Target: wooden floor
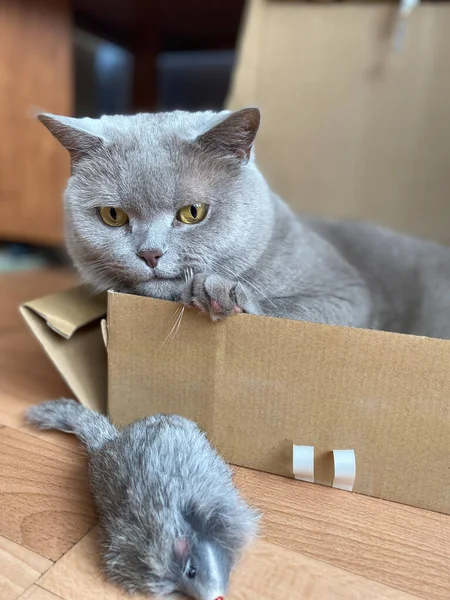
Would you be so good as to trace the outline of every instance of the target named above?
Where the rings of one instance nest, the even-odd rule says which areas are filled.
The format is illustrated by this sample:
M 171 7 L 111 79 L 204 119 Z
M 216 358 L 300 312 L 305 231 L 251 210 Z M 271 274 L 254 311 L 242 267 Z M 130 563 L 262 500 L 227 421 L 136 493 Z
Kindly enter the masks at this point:
M 97 600 L 126 598 L 123 594 L 103 581 L 97 545 L 96 518 L 87 484 L 85 456 L 77 441 L 66 434 L 36 432 L 23 423 L 23 414 L 28 405 L 69 393 L 16 312 L 18 303 L 72 285 L 73 279 L 69 274 L 48 272 L 31 275 L 22 273 L 0 277 L 0 600 Z M 247 554 L 233 575 L 229 600 L 369 599 L 450 598 L 450 517 L 239 468 L 235 480 L 243 492 L 264 514 L 262 537 Z

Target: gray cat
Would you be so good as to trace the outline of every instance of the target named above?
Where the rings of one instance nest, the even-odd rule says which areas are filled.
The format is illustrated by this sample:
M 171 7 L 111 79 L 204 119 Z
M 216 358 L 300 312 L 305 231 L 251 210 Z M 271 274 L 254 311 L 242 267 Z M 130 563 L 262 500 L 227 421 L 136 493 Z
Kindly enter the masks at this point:
M 106 417 L 85 408 L 73 400 L 62 399 L 38 404 L 27 411 L 27 420 L 41 429 L 57 429 L 73 433 L 82 440 L 88 451 L 91 484 L 100 519 L 104 565 L 109 579 L 129 592 L 156 593 L 164 595 L 179 591 L 198 600 L 223 600 L 227 590 L 230 571 L 240 556 L 243 549 L 256 533 L 259 515 L 242 500 L 233 484 L 231 470 L 211 446 L 204 435 L 193 422 L 176 415 L 157 415 L 138 421 L 119 431 Z
M 43 114 L 39 118 L 71 154 L 73 171 L 65 195 L 67 242 L 69 252 L 82 277 L 100 291 L 110 287 L 131 293 L 184 302 L 208 312 L 213 319 L 239 312 L 437 337 L 450 338 L 450 249 L 395 233 L 371 224 L 297 218 L 280 198 L 273 193 L 255 164 L 253 146 L 261 116 L 255 107 L 236 112 L 182 112 L 76 119 Z

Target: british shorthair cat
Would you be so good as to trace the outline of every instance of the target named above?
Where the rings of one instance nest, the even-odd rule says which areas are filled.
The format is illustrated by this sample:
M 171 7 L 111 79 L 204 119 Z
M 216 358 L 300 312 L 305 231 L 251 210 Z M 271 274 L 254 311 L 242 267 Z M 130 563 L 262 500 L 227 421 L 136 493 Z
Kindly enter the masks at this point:
M 241 312 L 340 325 L 450 338 L 450 248 L 398 234 L 372 224 L 299 217 L 271 190 L 255 163 L 253 145 L 260 123 L 260 112 L 254 107 L 234 112 L 178 112 L 78 119 L 41 113 L 39 119 L 71 154 L 72 172 L 65 194 L 66 234 L 68 250 L 81 276 L 97 290 L 112 288 L 130 293 L 183 302 L 206 311 L 215 319 Z

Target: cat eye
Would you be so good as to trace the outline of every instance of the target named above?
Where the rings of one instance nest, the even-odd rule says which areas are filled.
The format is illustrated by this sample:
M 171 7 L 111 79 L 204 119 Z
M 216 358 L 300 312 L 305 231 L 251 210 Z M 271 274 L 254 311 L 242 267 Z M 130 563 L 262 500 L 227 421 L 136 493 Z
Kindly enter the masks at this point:
M 128 223 L 129 219 L 127 213 L 119 208 L 111 207 L 101 207 L 98 212 L 100 217 L 104 223 L 108 226 L 113 227 L 121 227 Z
M 185 224 L 195 224 L 200 222 L 204 220 L 207 215 L 208 211 L 208 204 L 200 203 L 188 205 L 181 208 L 177 213 L 177 219 Z

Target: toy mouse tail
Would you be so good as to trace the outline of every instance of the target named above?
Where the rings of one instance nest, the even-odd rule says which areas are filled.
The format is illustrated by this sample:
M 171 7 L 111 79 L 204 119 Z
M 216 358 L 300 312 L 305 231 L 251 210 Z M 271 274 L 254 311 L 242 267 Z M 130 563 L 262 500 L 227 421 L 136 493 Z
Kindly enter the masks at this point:
M 86 408 L 76 401 L 68 399 L 60 399 L 42 403 L 29 409 L 26 414 L 26 418 L 29 423 L 40 429 L 54 429 L 75 434 L 86 446 L 89 451 L 99 449 L 108 441 L 114 439 L 118 436 L 118 431 L 105 416 Z

